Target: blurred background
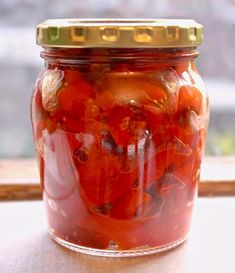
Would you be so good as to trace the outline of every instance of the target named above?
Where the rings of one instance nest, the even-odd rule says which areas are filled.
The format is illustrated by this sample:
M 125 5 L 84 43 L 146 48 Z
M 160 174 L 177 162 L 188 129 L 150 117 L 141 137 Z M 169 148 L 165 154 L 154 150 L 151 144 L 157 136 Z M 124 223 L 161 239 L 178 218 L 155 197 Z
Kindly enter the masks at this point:
M 198 68 L 205 81 L 210 98 L 211 106 L 211 116 L 206 151 L 207 155 L 235 155 L 235 52 L 234 48 L 235 42 L 235 0 L 113 0 L 53 0 L 49 1 L 43 0 L 38 1 L 32 0 L 0 0 L 0 158 L 33 157 L 34 153 L 29 112 L 30 99 L 36 77 L 44 63 L 40 58 L 40 48 L 35 43 L 35 25 L 48 18 L 64 18 L 85 17 L 94 18 L 98 17 L 143 18 L 192 18 L 205 26 L 205 38 L 203 44 L 199 49 L 201 54 L 197 61 Z

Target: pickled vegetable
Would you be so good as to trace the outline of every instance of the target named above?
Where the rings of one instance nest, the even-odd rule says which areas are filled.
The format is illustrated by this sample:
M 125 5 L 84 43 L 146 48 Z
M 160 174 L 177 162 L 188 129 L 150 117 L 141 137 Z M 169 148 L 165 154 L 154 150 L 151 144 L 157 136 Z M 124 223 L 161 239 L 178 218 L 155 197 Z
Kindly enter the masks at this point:
M 132 59 L 125 58 L 115 62 L 107 50 L 102 64 L 91 60 L 85 65 L 64 66 L 59 63 L 49 64 L 47 69 L 40 75 L 33 99 L 32 107 L 34 132 L 41 179 L 50 228 L 56 236 L 69 242 L 86 247 L 111 250 L 133 250 L 143 247 L 151 248 L 172 243 L 187 236 L 195 196 L 199 179 L 201 156 L 204 147 L 208 117 L 206 111 L 206 95 L 191 78 L 189 68 L 192 60 L 184 58 L 175 61 L 168 58 L 160 62 L 154 59 L 139 66 Z M 95 59 L 95 49 L 90 56 Z M 66 50 L 62 54 L 66 55 Z

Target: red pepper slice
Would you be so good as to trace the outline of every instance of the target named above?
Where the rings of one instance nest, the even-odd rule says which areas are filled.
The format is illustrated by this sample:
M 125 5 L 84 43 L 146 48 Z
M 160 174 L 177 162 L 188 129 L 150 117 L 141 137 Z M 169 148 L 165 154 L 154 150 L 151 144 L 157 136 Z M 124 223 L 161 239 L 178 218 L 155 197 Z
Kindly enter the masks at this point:
M 176 187 L 183 188 L 185 187 L 185 183 L 183 182 L 171 173 L 169 172 L 167 172 L 164 176 L 159 183 L 160 185 L 160 189 L 161 195 L 169 191 L 172 187 Z
M 172 166 L 176 163 L 180 166 L 184 164 L 188 159 L 188 157 L 192 154 L 192 150 L 189 146 L 184 144 L 180 139 L 175 137 L 168 140 L 166 140 L 159 145 L 155 145 L 152 141 L 147 149 L 146 159 L 145 166 L 145 187 L 147 188 L 157 181 L 162 177 L 166 170 Z
M 87 202 L 94 205 L 110 204 L 124 194 L 131 188 L 132 184 L 136 177 L 136 168 L 132 169 L 129 171 L 123 171 L 123 167 L 120 163 L 120 156 L 114 154 L 108 150 L 101 149 L 97 143 L 94 143 L 91 147 L 90 151 L 87 152 L 87 159 L 85 162 L 81 162 L 78 157 L 76 162 L 76 155 L 74 155 L 77 168 L 79 173 L 80 179 L 79 186 L 80 184 L 80 189 Z
M 59 127 L 67 132 L 75 133 L 79 133 L 84 131 L 85 125 L 84 121 L 83 121 L 78 117 L 76 117 L 68 112 L 66 112 L 61 110 L 54 113 L 53 114 L 54 119 L 57 121 L 58 127 Z
M 149 106 L 153 106 L 160 111 L 164 106 L 164 104 L 167 100 L 167 92 L 161 87 L 157 84 L 152 82 L 151 79 L 141 76 L 133 74 L 127 73 L 127 77 L 118 75 L 114 73 L 115 74 L 110 74 L 106 81 L 104 81 L 102 85 L 100 85 L 97 91 L 96 100 L 97 104 L 105 111 L 110 111 L 117 105 L 131 105 L 136 107 L 140 107 L 143 105 Z
M 127 194 L 120 198 L 114 203 L 113 202 L 112 207 L 110 213 L 110 217 L 112 217 L 118 219 L 123 219 L 138 218 L 139 215 L 141 218 L 141 211 L 145 203 L 149 201 L 152 197 L 150 195 L 144 192 L 142 192 L 137 189 L 136 190 L 132 190 L 127 193 Z
M 107 122 L 110 129 L 110 131 L 114 139 L 118 146 L 125 146 L 133 142 L 133 138 L 129 130 L 129 126 L 131 117 L 134 115 L 132 107 L 115 106 L 110 113 L 107 118 Z
M 201 99 L 203 98 L 202 94 L 197 88 L 193 86 L 185 85 L 186 86 L 182 86 L 179 90 L 178 101 L 178 110 L 179 112 L 183 112 L 184 110 L 189 109 L 193 111 L 198 115 L 201 113 L 203 100 Z
M 92 90 L 92 88 L 83 78 L 80 73 L 76 70 L 68 69 L 70 70 L 64 70 L 64 80 L 63 78 L 64 83 L 62 88 L 60 90 L 57 95 L 60 109 L 69 113 L 77 116 L 80 117 L 84 115 L 85 107 L 84 105 L 88 99 L 94 96 L 94 94 Z

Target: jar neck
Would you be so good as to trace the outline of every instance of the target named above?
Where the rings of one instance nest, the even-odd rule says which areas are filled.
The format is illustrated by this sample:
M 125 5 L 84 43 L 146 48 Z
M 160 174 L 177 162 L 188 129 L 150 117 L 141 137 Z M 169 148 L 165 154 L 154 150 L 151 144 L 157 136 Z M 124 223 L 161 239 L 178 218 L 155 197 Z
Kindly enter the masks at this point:
M 99 64 L 122 63 L 130 64 L 137 66 L 146 65 L 154 63 L 167 63 L 173 65 L 174 63 L 185 62 L 189 62 L 195 59 L 199 54 L 195 47 L 187 48 L 120 48 L 55 48 L 51 48 L 47 47 L 41 52 L 41 56 L 45 61 L 45 66 L 48 67 L 55 65 L 66 66 L 85 66 L 92 63 Z

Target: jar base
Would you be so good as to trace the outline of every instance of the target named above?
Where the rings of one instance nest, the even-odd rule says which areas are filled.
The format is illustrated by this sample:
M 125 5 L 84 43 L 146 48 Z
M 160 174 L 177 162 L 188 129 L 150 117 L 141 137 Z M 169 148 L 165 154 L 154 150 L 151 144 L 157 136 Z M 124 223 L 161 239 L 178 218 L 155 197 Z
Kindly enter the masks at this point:
M 53 240 L 59 244 L 69 249 L 77 252 L 94 256 L 107 257 L 129 257 L 142 256 L 154 254 L 162 252 L 169 250 L 178 246 L 186 241 L 188 237 L 186 236 L 175 241 L 171 243 L 163 245 L 156 247 L 149 248 L 145 247 L 137 249 L 123 250 L 105 250 L 86 247 L 77 245 L 69 242 L 54 235 L 52 231 L 49 230 L 49 233 Z

